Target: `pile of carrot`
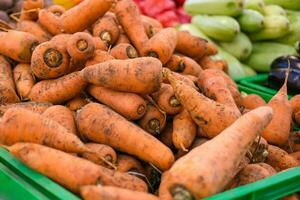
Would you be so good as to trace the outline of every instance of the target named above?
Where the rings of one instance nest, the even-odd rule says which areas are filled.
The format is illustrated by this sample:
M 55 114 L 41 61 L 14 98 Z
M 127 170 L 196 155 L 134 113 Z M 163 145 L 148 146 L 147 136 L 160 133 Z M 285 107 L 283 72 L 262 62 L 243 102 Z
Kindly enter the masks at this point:
M 0 144 L 18 159 L 33 169 L 50 178 L 84 199 L 129 200 L 176 200 L 180 199 L 189 200 L 203 198 L 274 175 L 278 172 L 300 165 L 300 134 L 292 131 L 291 122 L 300 123 L 300 95 L 288 101 L 286 83 L 268 103 L 259 96 L 252 94 L 245 96 L 241 95 L 236 84 L 227 74 L 226 61 L 217 61 L 212 58 L 218 52 L 214 45 L 185 31 L 178 31 L 174 28 L 164 28 L 157 20 L 141 15 L 133 0 L 86 0 L 67 10 L 58 5 L 45 6 L 41 0 L 38 5 L 27 5 L 36 1 L 26 1 L 26 6 L 35 8 L 29 16 L 24 6 L 15 30 L 0 24 Z

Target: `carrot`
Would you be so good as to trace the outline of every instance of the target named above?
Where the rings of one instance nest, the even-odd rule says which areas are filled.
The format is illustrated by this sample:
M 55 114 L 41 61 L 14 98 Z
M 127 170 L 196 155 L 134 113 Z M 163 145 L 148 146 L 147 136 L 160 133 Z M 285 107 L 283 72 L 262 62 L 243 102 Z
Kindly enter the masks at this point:
M 141 129 L 135 125 L 131 123 L 121 116 L 108 108 L 106 106 L 95 103 L 90 103 L 85 106 L 78 112 L 77 116 L 77 120 L 78 128 L 81 134 L 85 137 L 93 141 L 109 145 L 114 148 L 121 151 L 135 156 L 143 160 L 151 163 L 163 170 L 169 169 L 174 161 L 173 153 L 168 148 L 155 138 Z
M 130 43 L 130 42 L 126 34 L 121 26 L 119 26 L 120 32 L 119 37 L 115 44 L 116 45 L 123 43 L 131 44 Z
M 70 152 L 84 152 L 88 150 L 81 141 L 73 134 L 61 125 L 55 121 L 51 120 L 46 117 L 32 111 L 22 108 L 15 108 L 11 108 L 5 112 L 2 118 L 0 126 L 1 132 L 0 140 L 2 144 L 11 145 L 20 142 L 29 142 L 41 144 L 45 145 L 65 151 Z
M 300 151 L 300 135 L 297 135 L 298 132 L 291 132 L 289 135 L 289 140 L 282 146 L 280 147 L 289 153 L 296 152 L 296 151 Z
M 159 135 L 164 128 L 166 124 L 166 118 L 165 114 L 160 111 L 156 106 L 149 102 L 147 102 L 147 110 L 145 114 L 138 122 L 139 126 L 149 133 L 155 136 Z
M 255 163 L 258 165 L 262 167 L 267 170 L 270 174 L 276 174 L 277 172 L 273 167 L 268 164 L 264 163 Z
M 298 112 L 294 114 L 294 119 L 297 124 L 300 125 L 300 111 L 298 111 Z
M 27 99 L 28 96 L 32 88 L 35 83 L 35 78 L 32 74 L 31 69 L 29 64 L 19 64 L 14 68 L 13 73 L 13 75 L 14 81 L 16 85 L 16 89 L 21 99 L 23 100 Z
M 160 108 L 168 114 L 173 115 L 179 113 L 182 108 L 179 101 L 178 100 L 175 96 L 172 86 L 171 86 L 168 84 L 163 83 L 158 91 L 152 94 L 153 99 L 155 100 Z
M 123 0 L 117 2 L 115 9 L 116 16 L 118 21 L 122 27 L 129 39 L 132 43 L 134 47 L 138 50 L 139 54 L 142 55 L 142 51 L 144 44 L 148 41 L 148 37 L 144 28 L 139 10 L 139 9 L 133 0 Z
M 64 7 L 60 5 L 55 4 L 50 6 L 46 9 L 51 12 L 56 16 L 59 17 L 66 11 Z
M 48 108 L 42 115 L 42 116 L 46 117 L 51 120 L 55 121 L 64 127 L 71 133 L 75 134 L 75 136 L 77 132 L 76 128 L 75 121 L 72 111 L 65 107 L 60 105 L 56 105 Z
M 293 113 L 295 113 L 299 111 L 300 111 L 300 94 L 298 95 L 293 96 L 290 100 L 291 108 L 292 106 Z
M 42 9 L 44 6 L 44 0 L 27 0 L 23 1 L 21 13 L 20 18 L 20 20 L 27 20 L 36 21 L 38 18 L 38 9 Z
M 67 102 L 66 107 L 68 107 L 70 110 L 75 111 L 81 108 L 85 105 L 89 103 L 89 102 L 83 93 L 80 93 L 80 94 L 76 96 Z
M 242 100 L 241 105 L 245 108 L 251 110 L 256 108 L 262 106 L 266 105 L 266 102 L 259 96 L 255 94 L 251 94 L 247 95 L 248 96 L 242 98 Z
M 182 81 L 178 80 L 175 76 L 170 73 L 170 71 L 165 70 L 165 74 L 170 82 L 177 98 L 181 103 L 182 106 L 187 110 L 194 121 L 209 138 L 211 138 L 217 135 L 230 125 L 241 116 L 241 112 L 233 106 L 216 102 L 210 99 L 202 94 L 197 92 L 192 86 L 186 85 Z
M 270 165 L 275 169 L 278 171 L 281 171 L 289 168 L 296 167 L 298 164 L 297 160 L 282 149 L 276 146 L 270 145 L 268 147 L 268 153 L 269 153 L 266 161 L 265 162 Z
M 88 60 L 87 61 L 85 64 L 86 68 L 88 66 L 97 64 L 105 62 L 110 60 L 114 60 L 115 58 L 108 53 L 107 51 L 101 50 L 96 50 L 93 57 Z
M 145 43 L 142 49 L 143 53 L 142 55 L 147 56 L 158 58 L 163 64 L 167 63 L 168 61 L 171 57 L 175 49 L 177 41 L 177 31 L 173 28 L 165 28 L 160 31 L 152 37 L 146 42 Z
M 279 200 L 299 200 L 299 194 L 298 196 L 295 192 L 294 194 L 289 195 L 282 198 Z
M 107 145 L 94 143 L 88 143 L 84 145 L 88 148 L 89 148 L 90 152 L 87 152 L 80 154 L 82 157 L 96 164 L 109 168 L 111 168 L 111 164 L 112 164 L 116 163 L 117 159 L 117 155 L 113 148 Z M 110 163 L 110 165 L 107 164 Z
M 41 102 L 33 102 L 32 101 L 28 102 L 16 103 L 4 105 L 0 105 L 0 116 L 2 116 L 5 112 L 11 108 L 15 108 L 14 107 L 18 108 L 22 108 L 27 109 L 31 111 L 35 112 L 39 114 L 41 114 L 52 105 L 51 103 Z
M 218 52 L 218 50 L 215 45 L 211 42 L 207 42 L 207 51 L 206 55 L 210 56 L 211 55 L 216 55 Z
M 72 35 L 73 34 L 69 34 L 62 33 L 58 34 L 54 36 L 51 38 L 51 42 L 55 42 L 59 45 L 67 46 L 65 45 L 66 43 L 66 41 L 68 41 Z
M 98 37 L 93 37 L 93 42 L 94 40 L 96 50 L 100 50 L 107 51 L 108 49 L 108 48 L 105 42 Z
M 84 186 L 80 188 L 80 193 L 83 199 L 86 200 L 157 200 L 159 199 L 155 196 L 151 194 L 142 192 L 127 190 L 129 189 L 124 189 L 116 187 L 108 186 Z
M 38 23 L 31 21 L 25 20 L 21 20 L 17 25 L 17 30 L 20 31 L 27 32 L 35 36 L 39 43 L 42 43 L 50 40 L 51 39 L 51 35 L 42 28 Z
M 173 71 L 178 72 L 189 75 L 198 76 L 202 70 L 201 66 L 195 61 L 194 60 L 190 58 L 185 56 L 181 56 L 174 54 L 165 65 L 165 66 Z
M 46 80 L 41 81 L 34 85 L 29 95 L 29 99 L 33 101 L 44 102 L 50 102 L 54 104 L 58 104 L 71 99 L 81 92 L 81 90 L 83 90 L 86 85 L 86 83 L 83 79 L 82 73 L 80 72 L 74 72 L 72 73 L 67 75 L 56 79 Z
M 263 138 L 259 136 L 256 139 L 253 143 L 249 151 L 248 152 L 249 155 L 248 156 L 251 161 L 251 162 L 256 163 L 264 162 L 266 159 L 268 155 L 268 145 L 267 141 Z
M 180 74 L 175 72 L 171 72 L 171 74 L 177 78 L 179 80 L 185 82 L 183 83 L 192 87 L 197 90 L 199 90 L 197 86 L 195 84 L 190 78 L 185 75 Z M 166 83 L 170 84 L 168 83 L 170 83 L 166 76 L 163 77 L 163 82 Z
M 40 79 L 45 79 L 56 78 L 66 74 L 69 70 L 70 71 L 69 67 L 70 59 L 65 47 L 61 43 L 53 41 L 48 41 L 50 42 L 45 42 L 37 46 L 34 51 L 32 55 L 31 64 L 31 68 L 34 75 Z
M 61 151 L 37 144 L 27 143 L 18 143 L 7 148 L 16 158 L 24 163 L 31 168 L 52 179 L 73 192 L 78 193 L 81 186 L 88 185 L 94 185 L 99 184 L 120 187 L 133 190 L 147 192 L 147 185 L 140 179 L 130 175 L 118 172 L 102 167 L 84 159 L 77 157 Z
M 234 177 L 241 160 L 245 158 L 246 151 L 250 148 L 250 146 L 255 139 L 263 130 L 270 121 L 272 117 L 272 109 L 268 107 L 260 107 L 242 116 L 229 127 L 213 139 L 194 149 L 183 157 L 177 160 L 169 170 L 164 173 L 159 190 L 159 197 L 161 200 L 178 199 L 200 199 L 217 193 L 223 190 L 230 180 Z
M 205 55 L 207 55 L 208 49 L 208 44 L 207 40 L 191 35 L 188 31 L 179 31 L 178 34 L 178 39 L 176 47 L 176 51 L 181 53 L 189 57 L 194 58 L 199 58 Z
M 19 102 L 20 100 L 16 93 L 15 89 L 15 85 L 13 79 L 12 71 L 11 66 L 4 57 L 0 55 L 0 93 L 1 91 L 0 98 L 0 105 L 4 104 L 11 103 Z
M 173 123 L 169 122 L 167 122 L 165 127 L 163 131 L 162 131 L 158 137 L 161 142 L 170 148 L 173 149 L 174 147 L 172 139 L 173 129 Z
M 100 86 L 105 87 L 119 91 L 136 93 L 145 94 L 149 94 L 159 90 L 162 80 L 162 68 L 161 64 L 157 58 L 137 58 L 126 60 L 112 60 L 84 68 L 83 71 L 84 79 L 89 83 Z
M 161 23 L 157 20 L 153 18 L 143 15 L 142 14 L 141 19 L 143 23 L 144 28 L 148 37 L 150 38 L 152 37 L 161 30 L 163 29 L 163 27 Z
M 133 157 L 128 155 L 122 154 L 118 154 L 117 165 L 117 170 L 121 172 L 136 172 L 141 174 L 145 174 L 145 171 L 141 164 L 142 163 Z
M 227 63 L 223 61 L 217 61 L 213 60 L 208 56 L 204 56 L 199 59 L 197 59 L 198 64 L 201 65 L 203 69 L 215 69 L 220 70 L 222 71 L 227 72 L 228 68 Z
M 115 46 L 111 49 L 110 54 L 111 55 L 115 58 L 118 59 L 126 60 L 127 59 L 136 58 L 138 57 L 138 53 L 136 49 L 130 44 L 126 43 L 122 43 Z
M 117 112 L 125 117 L 130 120 L 135 120 L 139 119 L 145 114 L 147 110 L 147 106 L 145 101 L 143 98 L 136 94 L 132 93 L 128 93 L 115 91 L 107 88 L 96 86 L 92 86 L 92 85 L 88 87 L 87 91 L 96 99 L 100 102 L 108 106 Z
M 109 13 L 107 13 L 95 23 L 93 27 L 93 35 L 94 37 L 98 37 L 108 45 L 106 46 L 114 45 L 116 41 L 117 41 L 120 34 L 120 29 L 119 31 L 118 25 L 114 16 Z
M 56 14 L 60 12 L 53 12 L 49 9 L 41 9 L 38 14 L 38 21 L 44 29 L 53 35 L 56 35 L 62 32 L 61 25 L 60 17 Z
M 178 149 L 181 149 L 185 151 L 189 151 L 187 150 L 191 145 L 195 138 L 197 130 L 197 126 L 196 125 L 193 121 L 189 114 L 186 110 L 183 110 L 183 111 L 176 115 L 173 120 L 173 136 L 172 134 L 173 142 L 174 146 Z
M 273 119 L 263 132 L 262 135 L 268 142 L 269 143 L 277 145 L 283 145 L 288 141 L 290 129 L 291 128 L 292 116 L 292 108 L 290 103 L 288 99 L 287 90 L 287 81 L 289 73 L 289 71 L 287 71 L 286 79 L 283 85 L 277 93 L 278 94 L 274 95 L 267 105 L 273 108 L 274 112 Z
M 173 54 L 168 61 L 164 66 L 165 67 L 175 72 L 182 72 L 184 69 L 184 65 L 182 60 L 182 56 L 177 54 Z
M 31 58 L 32 53 L 34 49 L 38 44 L 38 41 L 35 36 L 29 33 L 18 31 L 12 30 L 8 30 L 8 32 L 0 32 L 0 44 L 1 42 L 0 50 L 0 54 L 1 54 L 19 62 L 29 63 Z

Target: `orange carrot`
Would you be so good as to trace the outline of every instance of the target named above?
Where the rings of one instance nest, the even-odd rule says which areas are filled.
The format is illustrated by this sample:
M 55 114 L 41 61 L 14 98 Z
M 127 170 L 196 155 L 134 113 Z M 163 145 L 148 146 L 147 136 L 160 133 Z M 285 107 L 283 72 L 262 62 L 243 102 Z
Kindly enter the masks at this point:
M 88 82 L 100 86 L 105 87 L 119 91 L 136 93 L 145 94 L 149 94 L 157 91 L 160 87 L 162 80 L 162 68 L 161 64 L 158 59 L 149 57 L 147 58 L 137 58 L 126 60 L 112 60 L 102 63 L 86 67 L 83 70 L 84 79 Z
M 10 65 L 4 57 L 0 55 L 0 93 L 1 91 L 0 98 L 0 105 L 4 104 L 11 103 L 19 102 L 20 100 L 16 93 L 15 89 L 15 85 L 13 79 L 12 70 Z
M 3 105 L 0 106 L 0 116 L 2 116 L 8 109 L 16 107 L 17 108 L 22 108 L 27 109 L 31 111 L 35 112 L 39 114 L 41 114 L 52 105 L 51 103 L 39 102 L 35 102 L 29 101 L 31 102 L 26 102 L 18 103 Z
M 163 175 L 159 190 L 159 197 L 161 200 L 182 199 L 198 199 L 213 195 L 223 190 L 236 173 L 241 160 L 245 158 L 246 153 L 252 143 L 270 121 L 272 117 L 272 109 L 268 107 L 260 107 L 242 116 L 229 127 L 213 139 L 194 149 L 174 163 L 170 170 L 166 171 Z
M 300 166 L 300 151 L 295 152 L 288 155 L 292 156 L 295 160 L 299 161 L 298 162 L 298 166 Z
M 116 21 L 115 16 L 109 13 L 106 13 L 103 17 L 98 20 L 93 26 L 93 35 L 94 37 L 98 37 L 108 45 L 106 46 L 114 45 L 115 43 L 118 39 L 120 34 L 120 29 L 119 31 L 118 25 Z
M 177 41 L 177 31 L 173 28 L 165 28 L 160 31 L 152 37 L 146 42 L 145 43 L 142 49 L 143 54 L 141 55 L 148 56 L 149 56 L 157 58 L 164 64 L 168 62 L 168 61 L 171 57 L 175 49 Z
M 38 20 L 39 24 L 41 24 L 44 29 L 53 35 L 56 35 L 62 32 L 61 26 L 60 19 L 57 13 L 60 13 L 58 12 L 53 12 L 48 9 L 41 9 L 39 12 L 38 16 Z
M 164 128 L 166 124 L 166 118 L 165 114 L 161 112 L 158 108 L 149 102 L 147 102 L 147 109 L 146 113 L 138 122 L 139 125 L 146 131 L 151 134 L 155 136 L 159 135 Z
M 29 64 L 19 64 L 14 68 L 13 73 L 14 81 L 16 85 L 16 89 L 21 99 L 23 100 L 27 99 L 28 96 L 31 90 L 35 83 L 35 78 L 32 74 L 31 69 Z
M 89 102 L 86 97 L 83 93 L 80 93 L 80 94 L 76 96 L 67 102 L 66 107 L 68 107 L 70 110 L 75 111 L 81 108 L 85 105 L 89 103 Z
M 172 55 L 172 56 L 166 64 L 165 66 L 173 71 L 178 72 L 189 75 L 198 76 L 202 70 L 201 66 L 195 61 L 189 57 L 181 56 L 174 54 L 176 55 Z
M 299 111 L 300 111 L 300 94 L 298 95 L 293 96 L 290 100 L 291 108 L 292 106 L 293 113 L 295 113 Z
M 71 133 L 75 134 L 75 136 L 77 132 L 76 128 L 75 121 L 72 111 L 65 107 L 60 105 L 50 106 L 45 112 L 43 112 L 42 116 L 46 117 L 51 120 L 55 121 L 61 125 L 65 128 Z
M 38 42 L 42 43 L 50 40 L 51 39 L 51 35 L 47 32 L 37 23 L 32 21 L 24 20 L 22 21 L 20 21 L 17 25 L 17 30 L 30 33 L 31 34 L 35 36 L 38 41 Z
M 50 42 L 45 42 L 37 46 L 33 52 L 31 62 L 31 68 L 34 75 L 40 79 L 45 79 L 56 78 L 66 74 L 69 70 L 70 71 L 69 67 L 70 59 L 65 47 L 65 46 L 58 42 L 52 41 L 48 41 Z
M 81 134 L 85 137 L 93 141 L 99 142 L 105 144 L 107 144 L 116 149 L 129 154 L 134 155 L 143 160 L 151 163 L 163 170 L 169 169 L 174 161 L 173 155 L 169 148 L 168 148 L 155 138 L 141 129 L 135 125 L 131 123 L 121 116 L 105 106 L 98 104 L 94 103 L 90 103 L 85 106 L 78 112 L 77 119 L 78 128 Z
M 153 18 L 143 15 L 141 17 L 142 23 L 143 21 L 144 28 L 148 37 L 150 38 L 152 37 L 162 29 L 163 29 L 163 27 L 161 23 L 157 20 Z
M 145 101 L 143 98 L 136 94 L 132 93 L 128 93 L 115 91 L 107 88 L 96 86 L 89 86 L 87 90 L 92 96 L 100 102 L 108 106 L 117 112 L 125 117 L 130 120 L 135 120 L 139 119 L 145 114 L 147 110 L 147 106 Z
M 96 50 L 93 57 L 88 60 L 85 64 L 86 68 L 88 66 L 97 64 L 105 62 L 110 60 L 114 60 L 115 58 L 108 53 L 107 51 L 101 50 Z
M 114 58 L 119 59 L 126 60 L 124 59 L 136 58 L 138 57 L 138 53 L 136 49 L 130 44 L 126 43 L 122 43 L 113 47 L 110 52 L 110 56 L 111 54 Z
M 212 60 L 209 56 L 205 56 L 198 59 L 197 58 L 197 62 L 201 65 L 203 69 L 215 69 L 220 70 L 226 72 L 227 72 L 228 68 L 227 63 L 224 61 L 218 61 Z
M 218 49 L 216 47 L 212 42 L 208 42 L 207 45 L 207 51 L 206 55 L 210 56 L 211 55 L 216 55 L 218 53 Z
M 50 6 L 46 9 L 51 12 L 56 16 L 59 17 L 66 11 L 64 7 L 60 5 L 55 4 Z
M 87 151 L 87 149 L 77 136 L 74 135 L 61 125 L 55 121 L 51 120 L 46 117 L 32 111 L 22 108 L 11 108 L 5 112 L 2 118 L 0 126 L 1 132 L 0 140 L 2 144 L 11 145 L 20 142 L 29 142 L 46 145 L 55 148 L 65 151 L 70 152 L 83 152 Z
M 173 76 L 174 76 L 179 80 L 183 81 L 184 83 L 185 84 L 190 86 L 197 90 L 199 90 L 199 89 L 191 79 L 185 75 L 180 74 L 175 72 L 171 72 Z M 166 79 L 168 78 L 164 76 L 163 78 L 163 82 L 166 83 L 170 84 L 168 83 L 170 83 L 168 79 Z
M 300 111 L 298 111 L 298 112 L 294 114 L 294 119 L 297 124 L 300 125 Z
M 266 159 L 268 155 L 268 145 L 267 141 L 263 138 L 259 136 L 256 139 L 253 143 L 247 154 L 252 163 L 257 163 L 264 162 Z
M 73 192 L 79 192 L 80 187 L 86 185 L 92 185 L 101 184 L 103 185 L 120 187 L 132 190 L 146 192 L 147 188 L 146 184 L 138 178 L 127 174 L 118 172 L 102 167 L 84 159 L 77 157 L 61 151 L 37 144 L 27 143 L 19 143 L 7 148 L 18 160 L 20 160 L 31 168 L 52 179 Z
M 44 6 L 44 0 L 27 0 L 23 1 L 21 13 L 20 18 L 20 20 L 30 20 L 34 21 L 38 19 L 38 9 L 42 9 Z
M 80 193 L 83 199 L 86 200 L 158 200 L 158 198 L 152 194 L 124 189 L 118 187 L 106 186 L 84 186 L 80 188 Z
M 45 80 L 41 81 L 34 85 L 29 95 L 29 99 L 33 101 L 44 102 L 50 102 L 56 104 L 61 103 L 63 102 L 71 99 L 81 92 L 81 90 L 83 90 L 86 85 L 86 83 L 83 79 L 82 73 L 80 72 L 74 72 L 72 73 L 67 75 L 60 78 L 48 80 Z
M 173 129 L 173 124 L 169 122 L 167 124 L 166 122 L 166 127 L 164 129 L 158 137 L 160 141 L 170 148 L 173 149 L 174 147 L 172 139 Z
M 142 56 L 142 50 L 145 42 L 148 41 L 148 37 L 144 28 L 139 10 L 139 9 L 133 0 L 121 0 L 123 1 L 118 1 L 115 8 L 115 12 L 117 17 L 117 19 L 120 24 L 128 37 L 134 46 Z
M 131 44 L 130 43 L 130 42 L 126 34 L 121 26 L 119 26 L 120 32 L 119 37 L 115 44 L 116 45 L 123 43 Z
M 248 96 L 242 98 L 242 102 L 241 102 L 242 104 L 241 105 L 245 108 L 251 110 L 256 108 L 262 106 L 266 105 L 266 102 L 259 96 L 255 94 L 251 94 L 247 95 Z
M 117 170 L 121 172 L 136 172 L 141 174 L 145 174 L 145 171 L 141 164 L 142 163 L 133 157 L 128 155 L 122 154 L 118 154 L 117 165 Z
M 279 200 L 299 200 L 299 194 L 298 196 L 295 192 L 294 194 L 289 195 L 282 198 Z
M 108 48 L 105 42 L 98 37 L 93 37 L 93 42 L 94 40 L 96 50 L 100 50 L 107 51 L 108 49 Z
M 29 33 L 18 31 L 12 30 L 8 30 L 8 32 L 0 32 L 0 44 L 1 42 L 0 50 L 0 54 L 1 54 L 19 62 L 29 63 L 31 58 L 32 53 L 34 49 L 38 44 L 38 41 L 35 36 Z
M 182 108 L 179 101 L 178 100 L 175 96 L 172 86 L 171 86 L 168 84 L 163 83 L 158 91 L 152 94 L 153 99 L 155 100 L 160 108 L 161 109 L 166 112 L 166 113 L 171 115 L 179 113 Z
M 173 142 L 174 146 L 178 149 L 181 149 L 185 151 L 191 146 L 195 138 L 197 130 L 197 126 L 196 125 L 193 121 L 189 114 L 186 110 L 183 110 L 183 111 L 176 115 L 173 120 L 173 135 L 172 133 Z

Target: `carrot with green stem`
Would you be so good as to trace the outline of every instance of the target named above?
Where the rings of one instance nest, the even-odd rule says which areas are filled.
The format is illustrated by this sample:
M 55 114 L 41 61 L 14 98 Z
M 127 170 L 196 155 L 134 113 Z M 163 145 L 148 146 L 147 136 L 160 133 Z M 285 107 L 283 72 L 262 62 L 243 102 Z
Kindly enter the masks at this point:
M 110 186 L 114 186 L 132 190 L 146 192 L 147 190 L 147 185 L 141 180 L 133 176 L 108 169 L 95 164 L 89 161 L 69 154 L 61 151 L 37 144 L 29 143 L 18 143 L 7 148 L 16 158 L 31 168 L 52 179 L 73 192 L 78 193 L 81 186 L 88 185 L 94 185 L 98 184 Z
M 160 87 L 162 80 L 162 66 L 160 61 L 155 58 L 148 57 L 146 58 L 137 58 L 125 60 L 112 60 L 86 67 L 82 70 L 84 78 L 87 82 L 95 85 L 109 88 L 115 90 L 119 91 L 136 93 L 143 94 L 149 94 L 157 91 Z
M 16 89 L 22 101 L 27 99 L 30 92 L 36 81 L 35 78 L 32 73 L 31 68 L 29 64 L 18 64 L 13 70 L 13 74 L 14 80 L 16 87 Z
M 136 58 L 138 57 L 138 53 L 136 49 L 130 44 L 126 43 L 120 43 L 122 44 L 118 44 L 111 49 L 110 52 L 110 56 L 111 54 L 114 58 L 119 59 L 125 60 L 127 59 Z
M 90 103 L 82 108 L 77 114 L 77 122 L 80 133 L 85 137 L 93 141 L 109 145 L 117 150 L 136 156 L 142 160 L 149 162 L 163 170 L 169 169 L 174 161 L 174 157 L 170 149 L 165 146 L 158 140 L 140 128 L 105 106 L 95 103 Z
M 52 106 L 52 104 L 47 102 L 36 102 L 28 101 L 30 102 L 13 103 L 4 105 L 0 105 L 0 116 L 3 116 L 5 112 L 11 108 L 23 108 L 32 111 L 36 113 L 41 114 L 47 109 L 51 106 Z
M 18 22 L 17 26 L 17 30 L 20 31 L 27 32 L 35 36 L 39 43 L 42 43 L 50 40 L 51 39 L 51 35 L 47 32 L 37 23 L 32 21 L 27 20 L 23 20 L 19 22 Z
M 159 197 L 161 200 L 182 199 L 198 199 L 210 196 L 223 190 L 229 182 L 236 174 L 241 160 L 245 158 L 245 155 L 250 146 L 258 135 L 260 134 L 270 121 L 272 117 L 272 109 L 269 107 L 260 107 L 242 116 L 235 122 L 212 140 L 206 142 L 202 145 L 193 149 L 185 156 L 177 160 L 170 169 L 163 174 L 162 181 L 159 190 Z
M 102 50 L 96 50 L 93 57 L 88 60 L 87 61 L 85 64 L 86 67 L 97 64 L 103 63 L 107 61 L 114 60 L 115 58 L 106 51 Z

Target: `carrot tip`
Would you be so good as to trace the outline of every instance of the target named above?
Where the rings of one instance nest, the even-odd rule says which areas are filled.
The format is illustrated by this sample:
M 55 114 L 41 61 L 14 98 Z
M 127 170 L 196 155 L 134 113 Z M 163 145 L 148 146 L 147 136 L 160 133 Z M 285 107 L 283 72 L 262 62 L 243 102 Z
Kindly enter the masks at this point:
M 189 150 L 185 148 L 183 144 L 181 143 L 180 142 L 180 146 L 183 151 L 188 152 Z

